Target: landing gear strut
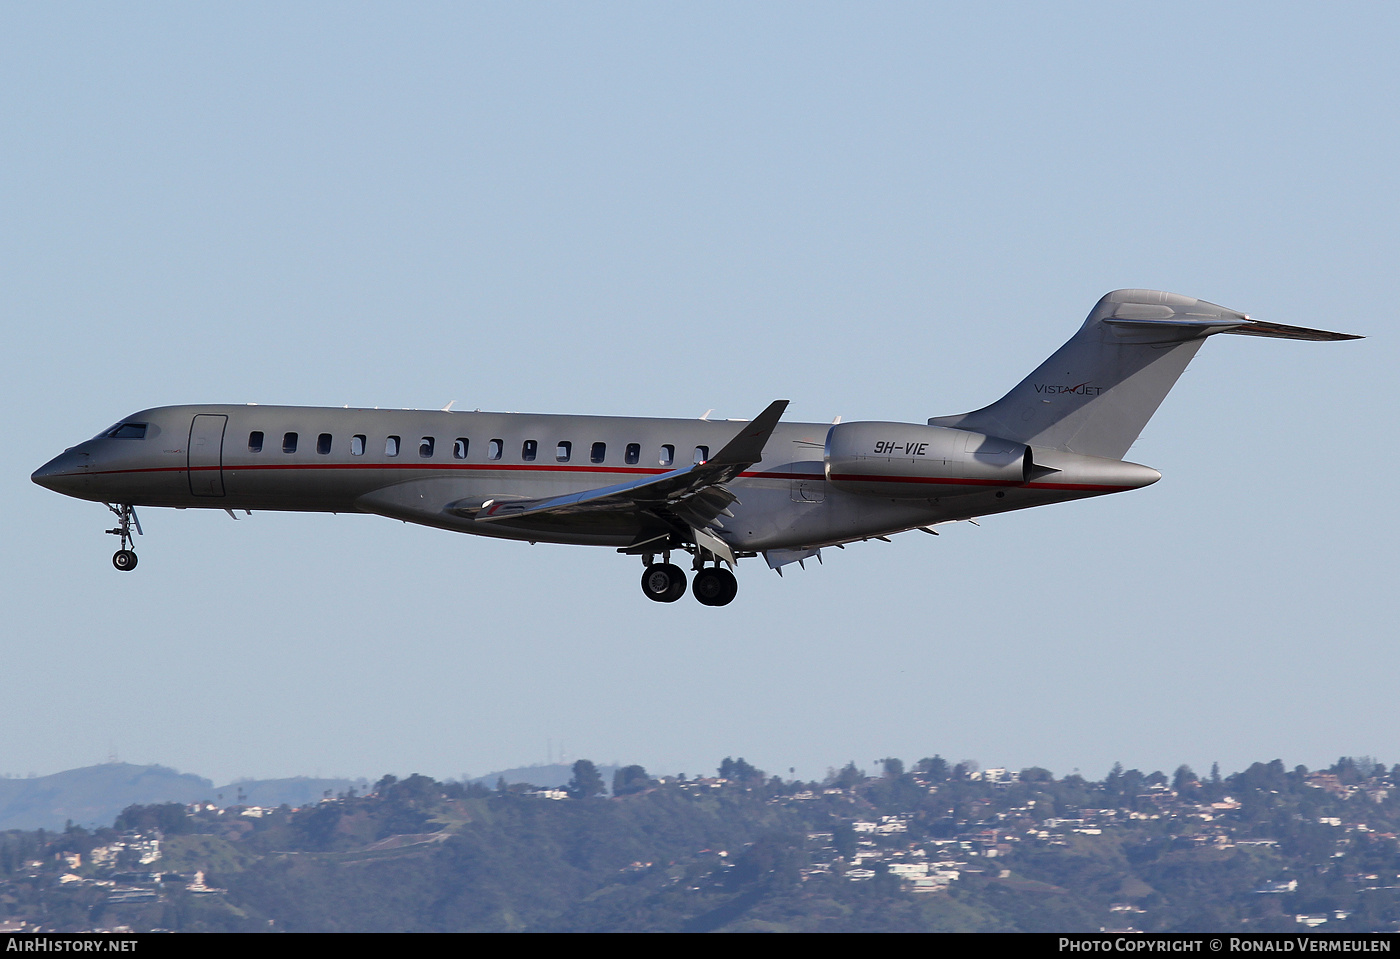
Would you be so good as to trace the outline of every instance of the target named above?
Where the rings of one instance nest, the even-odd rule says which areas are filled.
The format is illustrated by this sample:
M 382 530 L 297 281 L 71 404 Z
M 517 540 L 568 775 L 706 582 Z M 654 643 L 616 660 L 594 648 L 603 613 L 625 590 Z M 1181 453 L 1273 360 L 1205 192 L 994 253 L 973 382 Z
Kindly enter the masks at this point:
M 133 542 L 132 531 L 133 525 L 137 534 L 143 534 L 133 506 L 125 504 L 117 505 L 105 504 L 118 518 L 118 526 L 104 532 L 120 536 L 121 548 L 112 556 L 112 562 L 115 568 L 121 571 L 130 571 L 136 568 L 138 561 L 137 554 L 128 546 Z

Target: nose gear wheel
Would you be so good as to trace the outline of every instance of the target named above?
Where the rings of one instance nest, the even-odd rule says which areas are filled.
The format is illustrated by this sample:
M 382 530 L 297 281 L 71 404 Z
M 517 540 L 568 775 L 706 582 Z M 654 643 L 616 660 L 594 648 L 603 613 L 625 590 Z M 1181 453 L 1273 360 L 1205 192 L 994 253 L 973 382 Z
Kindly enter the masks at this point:
M 112 563 L 118 571 L 130 571 L 136 568 L 138 561 L 137 555 L 130 547 L 133 541 L 132 528 L 139 535 L 143 533 L 134 509 L 131 505 L 125 504 L 116 505 L 105 504 L 118 518 L 118 526 L 104 532 L 120 536 L 121 548 L 112 556 Z

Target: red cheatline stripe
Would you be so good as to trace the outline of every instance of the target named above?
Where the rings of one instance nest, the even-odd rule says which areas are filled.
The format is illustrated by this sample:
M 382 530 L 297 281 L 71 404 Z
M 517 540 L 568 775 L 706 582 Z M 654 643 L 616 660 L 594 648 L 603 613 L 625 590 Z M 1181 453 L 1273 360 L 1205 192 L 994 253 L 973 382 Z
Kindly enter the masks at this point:
M 834 481 L 857 482 L 877 482 L 903 484 L 949 485 L 959 485 L 1027 489 L 1070 490 L 1101 491 L 1107 492 L 1126 491 L 1136 487 L 1122 485 L 1030 483 L 1019 484 L 1007 483 L 1003 481 L 945 477 L 878 476 L 855 474 L 833 474 L 830 478 Z
M 637 475 L 659 475 L 670 471 L 662 468 L 503 464 L 360 463 L 349 464 L 258 464 L 234 466 L 160 467 L 98 471 L 69 475 L 110 475 L 173 472 L 280 470 L 418 470 L 556 472 Z M 1047 490 L 1113 492 L 1125 491 L 1137 488 L 1129 485 L 1043 483 L 1008 484 L 1003 481 L 946 477 L 874 476 L 854 474 L 835 474 L 830 478 L 835 481 L 935 485 L 954 485 Z M 741 472 L 741 478 L 805 480 L 822 480 L 822 474 L 769 471 Z
M 229 472 L 279 470 L 283 471 L 344 470 L 419 470 L 560 472 L 635 475 L 658 475 L 672 471 L 662 468 L 585 466 L 500 464 L 366 463 L 327 463 L 323 464 L 257 464 L 233 466 L 179 466 L 140 468 L 83 472 L 68 475 L 108 475 L 174 472 L 225 471 Z M 741 477 L 773 479 L 822 479 L 821 473 L 759 472 L 742 472 Z
M 662 474 L 669 470 L 657 468 L 626 468 L 589 466 L 485 464 L 376 463 L 251 465 L 228 466 L 172 467 L 159 467 L 98 471 L 78 475 L 104 475 L 142 473 L 214 471 L 221 470 L 232 472 L 277 470 L 282 471 L 366 470 L 441 470 L 464 471 L 477 470 L 500 471 L 540 471 L 631 474 Z

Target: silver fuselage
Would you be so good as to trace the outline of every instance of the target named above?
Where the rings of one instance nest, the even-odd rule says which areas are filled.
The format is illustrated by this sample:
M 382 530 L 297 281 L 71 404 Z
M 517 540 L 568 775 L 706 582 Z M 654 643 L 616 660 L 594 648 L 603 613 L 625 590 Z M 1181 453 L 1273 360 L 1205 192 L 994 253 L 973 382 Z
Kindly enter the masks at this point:
M 242 405 L 154 407 L 122 421 L 146 424 L 144 437 L 98 436 L 66 451 L 33 474 L 36 482 L 58 492 L 92 501 L 156 507 L 373 513 L 455 531 L 530 541 L 625 547 L 645 536 L 647 517 L 625 513 L 525 518 L 513 523 L 485 523 L 446 508 L 449 504 L 505 498 L 542 498 L 597 488 L 679 468 L 724 446 L 742 426 L 740 421 Z M 1036 461 L 1056 469 L 1044 479 L 1001 486 L 942 487 L 930 498 L 896 498 L 840 490 L 828 481 L 825 456 L 829 424 L 780 423 L 765 446 L 763 458 L 727 485 L 738 499 L 720 522 L 723 538 L 739 553 L 839 544 L 941 522 L 1143 487 L 1160 476 L 1149 468 L 1051 450 L 1036 450 Z M 929 428 L 892 423 L 891 431 Z

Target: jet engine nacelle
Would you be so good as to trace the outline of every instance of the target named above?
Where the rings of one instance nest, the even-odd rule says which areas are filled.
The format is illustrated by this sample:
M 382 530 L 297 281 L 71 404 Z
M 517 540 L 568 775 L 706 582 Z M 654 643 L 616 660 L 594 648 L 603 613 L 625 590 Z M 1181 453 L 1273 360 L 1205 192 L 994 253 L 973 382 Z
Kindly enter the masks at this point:
M 1028 480 L 1033 466 L 1029 446 L 979 433 L 950 428 L 891 422 L 854 422 L 835 425 L 829 430 L 825 446 L 825 475 L 833 487 L 850 492 L 896 498 L 930 498 L 974 491 L 980 488 L 1020 486 Z

